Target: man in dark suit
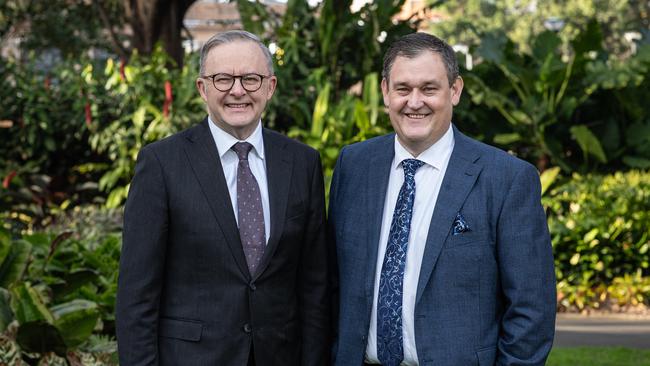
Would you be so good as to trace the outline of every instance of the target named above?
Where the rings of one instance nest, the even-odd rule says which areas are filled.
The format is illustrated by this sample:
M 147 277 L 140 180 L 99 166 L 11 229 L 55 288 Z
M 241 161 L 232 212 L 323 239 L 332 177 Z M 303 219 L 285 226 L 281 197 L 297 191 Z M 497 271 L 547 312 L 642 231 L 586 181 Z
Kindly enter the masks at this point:
M 551 246 L 544 212 L 540 202 L 540 180 L 535 167 L 502 151 L 466 137 L 451 124 L 452 110 L 459 101 L 463 87 L 454 53 L 450 46 L 436 37 L 416 32 L 396 40 L 385 55 L 382 85 L 383 96 L 395 133 L 348 146 L 341 151 L 331 185 L 329 229 L 338 260 L 338 334 L 334 347 L 335 365 L 354 366 L 365 364 L 459 366 L 482 365 L 543 365 L 552 346 L 555 314 L 555 281 Z
M 139 155 L 125 210 L 116 317 L 120 362 L 122 366 L 145 365 L 203 365 L 246 366 L 325 365 L 329 363 L 329 303 L 325 238 L 323 181 L 319 153 L 309 147 L 262 127 L 261 116 L 276 87 L 271 55 L 257 37 L 245 31 L 231 31 L 214 36 L 202 47 L 200 75 L 195 84 L 207 106 L 208 116 L 202 123 L 142 149 Z

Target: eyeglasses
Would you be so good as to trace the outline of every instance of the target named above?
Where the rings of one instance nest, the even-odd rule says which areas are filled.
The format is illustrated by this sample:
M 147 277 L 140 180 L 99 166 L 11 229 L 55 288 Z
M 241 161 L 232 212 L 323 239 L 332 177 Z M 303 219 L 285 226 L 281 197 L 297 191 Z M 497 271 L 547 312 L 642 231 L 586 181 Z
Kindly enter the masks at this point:
M 269 78 L 272 76 L 263 75 L 255 73 L 250 73 L 239 75 L 233 75 L 225 73 L 219 73 L 200 77 L 203 78 L 212 79 L 213 84 L 216 89 L 222 92 L 226 92 L 232 89 L 237 78 L 239 78 L 243 89 L 249 92 L 255 92 L 261 88 L 262 82 L 265 78 Z

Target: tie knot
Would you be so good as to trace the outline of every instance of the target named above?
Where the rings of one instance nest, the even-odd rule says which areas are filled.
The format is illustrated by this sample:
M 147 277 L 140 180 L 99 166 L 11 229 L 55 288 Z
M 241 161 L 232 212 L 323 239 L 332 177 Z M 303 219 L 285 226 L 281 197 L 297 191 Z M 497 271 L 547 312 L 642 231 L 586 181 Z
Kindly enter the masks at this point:
M 413 179 L 414 176 L 418 168 L 420 168 L 424 163 L 425 162 L 415 159 L 406 159 L 402 161 L 402 166 L 404 171 L 405 179 Z
M 240 161 L 243 160 L 247 160 L 248 156 L 249 153 L 253 146 L 250 143 L 246 142 L 239 142 L 235 144 L 234 144 L 231 149 L 236 152 L 237 155 Z

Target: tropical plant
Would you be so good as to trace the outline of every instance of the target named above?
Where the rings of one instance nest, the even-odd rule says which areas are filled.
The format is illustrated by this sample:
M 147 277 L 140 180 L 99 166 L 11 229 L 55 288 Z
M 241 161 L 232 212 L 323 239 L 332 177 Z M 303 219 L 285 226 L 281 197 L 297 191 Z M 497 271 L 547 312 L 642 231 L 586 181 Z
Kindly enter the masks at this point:
M 621 132 L 630 127 L 637 131 L 645 129 L 649 115 L 630 108 L 624 104 L 620 107 L 618 116 L 629 117 L 622 120 L 613 118 L 603 119 L 603 109 L 609 108 L 596 103 L 596 95 L 628 94 L 630 89 L 641 92 L 650 66 L 645 48 L 632 58 L 626 67 L 611 68 L 605 73 L 606 64 L 613 62 L 602 46 L 603 37 L 599 24 L 592 20 L 571 42 L 571 52 L 562 51 L 559 36 L 548 30 L 533 37 L 531 53 L 519 51 L 514 43 L 499 32 L 484 35 L 476 52 L 482 61 L 472 70 L 464 73 L 467 90 L 471 97 L 471 104 L 462 104 L 459 113 L 464 124 L 475 124 L 474 129 L 483 131 L 485 139 L 513 151 L 522 157 L 535 162 L 542 171 L 549 164 L 560 166 L 565 172 L 584 171 L 601 166 L 621 166 L 621 161 L 633 167 L 647 167 L 649 162 L 646 147 L 638 148 L 649 136 L 645 134 L 624 140 L 618 135 L 606 134 L 601 132 Z M 474 113 L 477 107 L 489 109 Z
M 7 347 L 11 348 L 10 342 L 15 342 L 24 359 L 41 359 L 41 363 L 53 358 L 81 357 L 77 350 L 87 348 L 92 334 L 98 332 L 114 336 L 114 305 L 119 254 L 119 238 L 111 235 L 102 241 L 87 243 L 71 239 L 71 231 L 54 237 L 44 234 L 33 234 L 12 240 L 10 232 L 0 229 L 0 332 L 4 332 Z M 94 340 L 94 344 L 107 343 Z

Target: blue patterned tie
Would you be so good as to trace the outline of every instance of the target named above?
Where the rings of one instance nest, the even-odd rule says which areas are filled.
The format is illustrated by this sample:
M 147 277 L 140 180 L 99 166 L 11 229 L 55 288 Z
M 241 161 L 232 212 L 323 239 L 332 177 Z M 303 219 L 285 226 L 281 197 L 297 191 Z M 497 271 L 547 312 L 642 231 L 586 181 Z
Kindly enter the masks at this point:
M 416 171 L 425 163 L 415 159 L 404 159 L 402 163 L 404 174 L 404 182 L 400 190 L 392 219 L 386 251 L 381 272 L 377 308 L 377 350 L 379 360 L 383 366 L 399 366 L 403 358 L 402 310 L 403 288 L 403 281 L 413 207 L 415 196 L 415 182 L 414 178 Z

